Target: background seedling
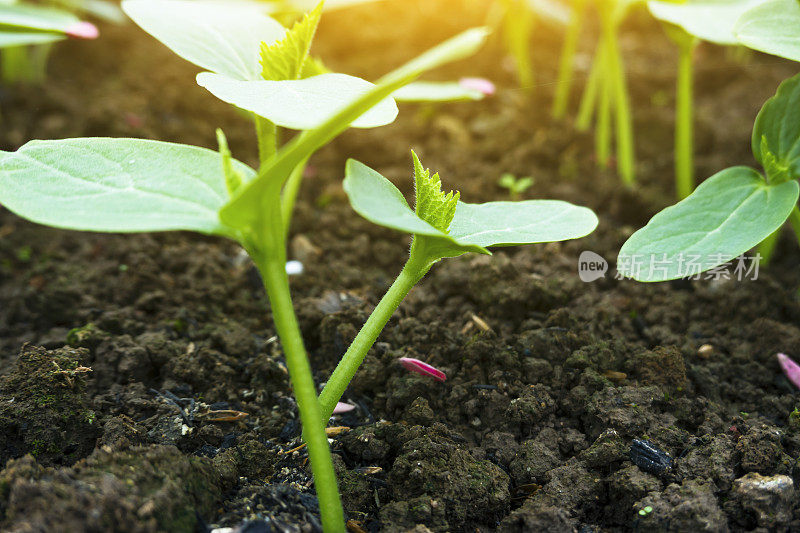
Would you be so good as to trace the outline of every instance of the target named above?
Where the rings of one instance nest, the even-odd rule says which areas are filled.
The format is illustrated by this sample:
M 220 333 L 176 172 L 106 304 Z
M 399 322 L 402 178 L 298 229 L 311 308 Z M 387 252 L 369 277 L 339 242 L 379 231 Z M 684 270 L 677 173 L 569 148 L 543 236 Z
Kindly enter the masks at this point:
M 734 33 L 734 26 L 743 13 L 762 0 L 733 0 L 722 2 L 711 0 L 691 0 L 681 3 L 651 0 L 647 4 L 652 15 L 664 23 L 667 34 L 678 46 L 679 56 L 676 97 L 675 156 L 675 168 L 676 190 L 678 199 L 686 198 L 694 188 L 693 141 L 693 54 L 699 40 L 726 46 L 738 45 L 738 41 Z
M 353 210 L 375 224 L 413 235 L 412 244 L 406 264 L 357 335 L 332 374 L 319 397 L 323 418 L 331 414 L 370 348 L 408 292 L 424 277 L 434 264 L 442 259 L 470 253 L 489 254 L 488 246 L 507 246 L 567 240 L 582 237 L 592 232 L 597 226 L 597 218 L 591 210 L 561 201 L 549 200 L 532 200 L 520 202 L 493 202 L 482 204 L 468 204 L 459 201 L 459 193 L 443 193 L 438 174 L 430 175 L 413 152 L 416 207 L 411 209 L 398 189 L 387 179 L 372 169 L 354 160 L 348 161 L 344 186 Z
M 642 281 L 662 281 L 698 274 L 725 263 L 751 249 L 781 227 L 788 218 L 800 242 L 800 211 L 797 206 L 800 172 L 800 74 L 781 84 L 775 96 L 768 100 L 759 113 L 753 129 L 752 140 L 752 153 L 763 167 L 764 175 L 752 168 L 742 166 L 725 169 L 705 181 L 686 199 L 654 216 L 646 226 L 633 234 L 623 246 L 619 254 L 617 268 L 621 274 Z
M 517 200 L 520 196 L 523 193 L 533 185 L 534 181 L 533 177 L 527 177 L 517 178 L 512 174 L 508 173 L 504 173 L 498 181 L 498 185 L 508 190 L 512 200 Z
M 53 0 L 42 5 L 26 2 L 10 1 L 0 2 L 0 60 L 2 79 L 4 83 L 44 83 L 47 62 L 53 43 L 68 38 L 93 39 L 98 36 L 98 29 L 89 22 L 81 21 L 76 14 L 89 15 L 115 22 L 124 21 L 124 16 L 117 6 L 103 0 Z
M 595 151 L 600 167 L 607 167 L 610 163 L 612 139 L 612 111 L 614 111 L 613 119 L 616 126 L 616 156 L 618 173 L 625 184 L 630 185 L 635 182 L 635 161 L 633 127 L 630 105 L 630 100 L 623 61 L 619 47 L 618 30 L 628 11 L 639 0 L 597 0 L 596 7 L 599 15 L 601 32 L 588 80 L 581 102 L 576 123 L 578 130 L 587 130 L 595 116 Z
M 257 171 L 233 159 L 223 134 L 219 132 L 219 153 L 198 147 L 136 139 L 95 138 L 29 142 L 17 151 L 0 156 L 0 202 L 10 210 L 32 221 L 57 227 L 91 231 L 120 232 L 187 230 L 227 237 L 243 245 L 261 273 L 287 363 L 302 422 L 318 496 L 322 521 L 328 531 L 344 531 L 343 514 L 324 427 L 329 415 L 322 417 L 317 393 L 292 304 L 286 270 L 286 233 L 281 195 L 293 171 L 315 151 L 357 121 L 362 125 L 391 122 L 397 111 L 390 95 L 428 70 L 474 53 L 487 37 L 483 29 L 468 30 L 384 76 L 376 85 L 344 75 L 335 75 L 328 88 L 338 95 L 319 94 L 319 78 L 272 80 L 258 79 L 264 73 L 285 72 L 287 78 L 306 70 L 311 28 L 319 12 L 313 12 L 289 32 L 249 3 L 234 3 L 136 0 L 125 3 L 125 9 L 181 56 L 214 72 L 216 87 L 225 92 L 229 83 L 252 82 L 263 95 L 263 82 L 277 94 L 307 88 L 311 96 L 299 94 L 297 98 L 314 106 L 289 108 L 297 115 L 286 114 L 285 107 L 295 102 L 288 98 L 262 111 L 270 117 L 256 116 L 262 163 Z M 309 127 L 279 149 L 275 142 L 275 124 L 271 118 L 302 128 Z M 246 92 L 232 91 L 237 100 Z

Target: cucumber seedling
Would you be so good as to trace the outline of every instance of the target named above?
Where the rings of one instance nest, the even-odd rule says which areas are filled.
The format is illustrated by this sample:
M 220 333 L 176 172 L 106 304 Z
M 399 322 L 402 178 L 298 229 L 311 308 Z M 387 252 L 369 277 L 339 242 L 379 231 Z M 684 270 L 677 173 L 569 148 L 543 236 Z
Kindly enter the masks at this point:
M 499 186 L 508 190 L 511 200 L 518 200 L 522 193 L 523 193 L 533 185 L 534 179 L 529 176 L 518 178 L 510 173 L 504 173 L 498 181 Z
M 406 295 L 428 272 L 440 260 L 469 253 L 489 254 L 488 246 L 509 246 L 576 239 L 589 234 L 597 227 L 598 219 L 590 209 L 555 200 L 532 200 L 517 202 L 500 201 L 481 204 L 461 203 L 459 192 L 444 193 L 439 175 L 430 173 L 412 151 L 414 168 L 415 206 L 412 210 L 401 193 L 390 181 L 374 170 L 355 160 L 347 161 L 344 188 L 353 209 L 364 218 L 378 225 L 413 235 L 409 256 L 400 273 L 368 318 L 328 380 L 319 398 L 323 419 L 332 413 L 370 348 Z M 440 372 L 430 366 L 430 373 Z
M 641 281 L 662 281 L 695 275 L 723 264 L 743 254 L 766 239 L 780 228 L 788 219 L 800 243 L 800 210 L 797 205 L 800 174 L 800 74 L 783 82 L 773 97 L 767 101 L 758 114 L 752 133 L 752 153 L 763 168 L 763 174 L 753 168 L 741 166 L 725 169 L 706 180 L 687 198 L 655 215 L 645 227 L 634 233 L 622 247 L 617 260 L 617 269 L 623 275 Z
M 352 125 L 364 127 L 390 123 L 398 112 L 391 93 L 417 79 L 425 71 L 472 54 L 484 43 L 487 33 L 482 27 L 468 30 L 431 49 L 373 83 L 342 74 L 324 73 L 303 78 L 303 72 L 318 72 L 318 63 L 308 57 L 308 48 L 318 12 L 312 12 L 288 32 L 253 3 L 170 0 L 131 0 L 123 6 L 128 13 L 180 56 L 210 71 L 198 77 L 215 95 L 253 112 L 262 161 L 257 171 L 233 158 L 222 132 L 218 132 L 219 152 L 193 146 L 138 139 L 86 138 L 29 142 L 15 152 L 0 152 L 0 203 L 15 213 L 34 222 L 67 229 L 120 233 L 183 230 L 230 238 L 245 249 L 261 273 L 296 398 L 320 506 L 321 519 L 326 531 L 344 531 L 343 514 L 325 429 L 329 413 L 323 417 L 309 363 L 292 304 L 286 269 L 286 187 L 293 174 L 314 152 Z M 282 146 L 276 144 L 277 125 L 304 130 Z
M 734 46 L 739 44 L 734 32 L 735 25 L 744 12 L 762 0 L 732 0 L 724 2 L 713 0 L 690 0 L 680 3 L 661 0 L 650 0 L 648 7 L 653 16 L 663 22 L 668 36 L 678 47 L 679 54 L 676 97 L 675 144 L 674 148 L 676 191 L 679 200 L 686 198 L 693 191 L 695 180 L 693 158 L 694 143 L 693 124 L 693 81 L 694 77 L 693 60 L 694 50 L 700 40 L 724 46 Z
M 612 128 L 615 132 L 617 172 L 625 185 L 632 185 L 635 181 L 635 152 L 630 99 L 623 60 L 619 45 L 619 27 L 632 6 L 641 0 L 597 0 L 596 7 L 600 20 L 600 34 L 588 80 L 581 100 L 576 123 L 578 129 L 584 131 L 588 130 L 595 116 L 595 153 L 600 167 L 607 167 L 610 163 L 612 140 Z
M 12 1 L 0 2 L 0 74 L 4 83 L 44 83 L 47 62 L 53 43 L 69 38 L 82 39 L 94 39 L 98 37 L 98 29 L 92 24 L 78 18 L 77 14 L 89 15 L 109 21 L 118 22 L 124 21 L 124 16 L 117 6 L 105 0 L 95 0 L 88 2 L 77 0 L 44 2 L 45 5 L 27 2 Z

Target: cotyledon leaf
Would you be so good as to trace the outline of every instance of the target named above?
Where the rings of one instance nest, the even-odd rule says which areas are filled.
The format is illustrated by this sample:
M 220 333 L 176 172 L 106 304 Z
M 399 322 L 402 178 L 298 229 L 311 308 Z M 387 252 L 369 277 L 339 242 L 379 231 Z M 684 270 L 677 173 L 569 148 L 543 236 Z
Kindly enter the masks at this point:
M 189 0 L 125 0 L 122 4 L 124 10 L 138 25 L 181 57 L 207 70 L 241 80 L 261 80 L 260 48 L 263 41 L 268 44 L 283 38 L 286 30 L 282 25 L 265 14 L 267 8 L 256 3 L 235 2 L 231 3 L 222 0 L 201 2 Z
M 485 247 L 492 246 L 515 245 L 558 241 L 579 238 L 591 233 L 597 227 L 598 219 L 590 209 L 573 205 L 567 202 L 551 200 L 533 200 L 518 202 L 492 202 L 481 204 L 458 202 L 455 214 L 448 232 L 440 231 L 421 219 L 408 205 L 400 191 L 387 179 L 374 170 L 355 160 L 348 160 L 344 187 L 352 206 L 360 215 L 376 224 L 412 234 L 434 237 L 446 242 L 455 250 L 485 253 Z
M 800 0 L 768 0 L 758 4 L 743 14 L 737 22 L 734 32 L 739 42 L 750 48 L 796 61 L 800 61 Z
M 647 4 L 649 9 L 653 16 L 661 20 L 678 26 L 688 33 L 700 39 L 722 45 L 736 45 L 738 41 L 734 33 L 736 23 L 743 13 L 764 0 L 689 0 L 682 2 L 663 0 L 650 0 Z
M 644 282 L 664 281 L 694 275 L 725 263 L 753 248 L 782 225 L 786 221 L 797 202 L 800 189 L 796 180 L 770 186 L 755 169 L 740 166 L 723 170 L 702 183 L 689 197 L 655 215 L 646 226 L 632 235 L 620 250 L 617 261 L 617 269 L 622 275 Z
M 298 80 L 273 81 L 269 80 L 253 81 L 236 80 L 226 76 L 205 72 L 197 75 L 197 83 L 222 100 L 263 117 L 279 126 L 299 130 L 313 129 L 321 125 L 354 99 L 374 88 L 373 84 L 357 77 L 336 73 L 329 73 Z M 393 122 L 399 112 L 392 98 L 386 98 L 354 121 L 350 126 L 358 128 L 370 128 L 384 125 Z
M 221 223 L 217 213 L 228 199 L 220 154 L 207 149 L 184 145 L 138 139 L 77 138 L 51 141 L 31 141 L 15 152 L 0 152 L 0 204 L 22 217 L 38 223 L 61 228 L 103 232 L 125 232 L 189 230 L 232 237 L 236 233 Z M 256 174 L 252 169 L 237 161 L 233 161 L 234 169 L 248 180 Z

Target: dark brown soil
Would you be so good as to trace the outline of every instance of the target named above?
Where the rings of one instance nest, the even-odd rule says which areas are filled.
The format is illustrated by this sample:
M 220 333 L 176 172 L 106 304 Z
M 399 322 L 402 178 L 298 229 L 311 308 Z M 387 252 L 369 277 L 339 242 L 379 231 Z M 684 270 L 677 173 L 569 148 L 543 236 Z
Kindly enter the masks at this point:
M 322 383 L 402 264 L 409 238 L 370 225 L 348 209 L 340 185 L 345 158 L 359 158 L 410 191 L 410 147 L 469 202 L 504 198 L 496 182 L 504 171 L 536 178 L 526 197 L 559 198 L 595 208 L 602 222 L 594 235 L 580 241 L 497 251 L 493 257 L 468 257 L 442 262 L 413 290 L 370 353 L 345 398 L 359 407 L 331 424 L 351 428 L 332 438 L 347 516 L 368 531 L 800 531 L 800 504 L 793 486 L 800 478 L 800 422 L 797 393 L 779 371 L 776 352 L 800 356 L 799 251 L 788 233 L 780 245 L 778 260 L 755 281 L 696 281 L 646 285 L 611 278 L 583 284 L 576 275 L 577 256 L 590 249 L 612 261 L 625 238 L 671 201 L 672 89 L 676 56 L 657 26 L 639 13 L 625 29 L 624 45 L 634 101 L 641 185 L 630 191 L 620 186 L 612 172 L 596 170 L 590 137 L 548 117 L 560 34 L 542 25 L 535 38 L 538 84 L 530 91 L 517 90 L 496 41 L 474 59 L 439 75 L 486 75 L 500 84 L 498 95 L 481 103 L 404 107 L 396 124 L 376 130 L 349 132 L 315 156 L 294 224 L 291 255 L 303 261 L 307 273 L 292 279 L 296 306 L 318 381 Z M 2 210 L 0 221 L 0 529 L 11 531 L 189 531 L 244 524 L 242 531 L 317 531 L 318 509 L 299 436 L 296 409 L 260 279 L 236 245 L 192 234 L 122 236 L 75 233 L 32 225 Z M 253 164 L 256 150 L 250 123 L 193 84 L 194 69 L 134 27 L 107 28 L 97 43 L 67 43 L 57 48 L 47 88 L 3 88 L 0 148 L 14 149 L 29 139 L 80 136 L 136 136 L 214 147 L 214 127 L 224 127 L 236 156 Z M 704 177 L 728 165 L 750 163 L 749 132 L 759 106 L 798 66 L 760 55 L 736 58 L 717 48 L 701 47 L 697 57 L 697 174 Z M 477 7 L 453 15 L 451 1 L 369 5 L 329 15 L 323 25 L 317 50 L 336 68 L 373 79 L 428 46 L 481 19 Z M 420 357 L 448 373 L 444 384 L 405 372 L 396 362 L 402 356 Z M 644 440 L 673 459 L 668 469 L 631 451 L 634 439 Z

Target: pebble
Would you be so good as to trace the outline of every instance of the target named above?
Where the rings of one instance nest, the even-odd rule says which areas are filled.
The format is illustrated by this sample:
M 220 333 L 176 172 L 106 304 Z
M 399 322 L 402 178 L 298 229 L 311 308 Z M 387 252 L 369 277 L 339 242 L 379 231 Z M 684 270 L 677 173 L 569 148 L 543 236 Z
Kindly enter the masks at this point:
M 302 262 L 295 260 L 291 260 L 286 263 L 286 273 L 291 276 L 292 275 L 301 275 L 304 271 L 304 267 Z
M 751 472 L 733 482 L 732 498 L 738 502 L 742 509 L 755 516 L 760 527 L 771 529 L 788 524 L 792 517 L 792 507 L 795 493 L 793 480 L 790 476 L 784 475 L 765 476 Z
M 714 347 L 709 344 L 704 344 L 698 348 L 697 355 L 701 358 L 706 359 L 713 355 L 714 351 Z

